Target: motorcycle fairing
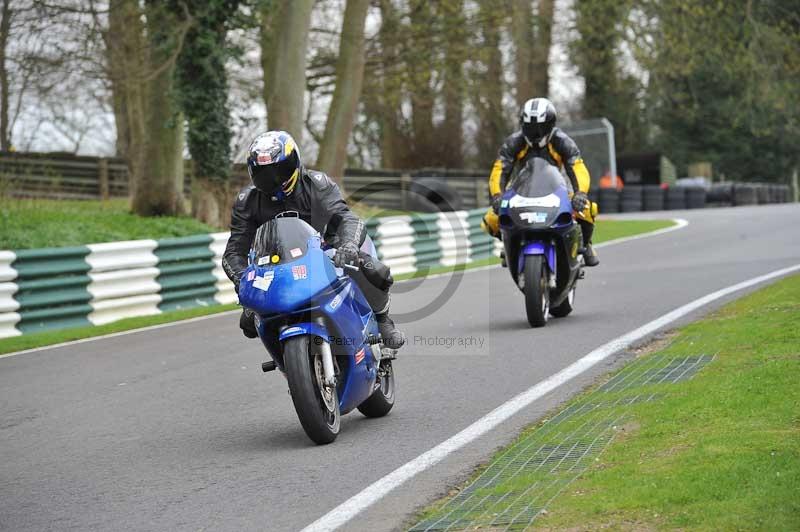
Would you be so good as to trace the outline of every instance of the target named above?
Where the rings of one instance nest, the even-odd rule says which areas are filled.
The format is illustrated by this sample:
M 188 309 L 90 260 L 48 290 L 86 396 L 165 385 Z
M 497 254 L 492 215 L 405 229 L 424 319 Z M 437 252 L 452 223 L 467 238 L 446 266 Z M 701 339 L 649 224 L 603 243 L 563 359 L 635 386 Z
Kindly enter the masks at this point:
M 317 336 L 327 343 L 331 343 L 332 338 L 329 334 L 327 327 L 321 325 L 313 322 L 302 322 L 293 324 L 282 329 L 279 334 L 278 340 L 282 342 L 292 337 L 297 336 L 306 335 Z
M 313 302 L 323 294 L 334 289 L 339 280 L 333 265 L 325 256 L 321 249 L 321 242 L 319 236 L 308 239 L 308 250 L 303 256 L 295 260 L 277 264 L 264 265 L 250 264 L 247 268 L 240 284 L 239 301 L 241 305 L 254 311 L 262 316 L 283 315 L 314 307 Z

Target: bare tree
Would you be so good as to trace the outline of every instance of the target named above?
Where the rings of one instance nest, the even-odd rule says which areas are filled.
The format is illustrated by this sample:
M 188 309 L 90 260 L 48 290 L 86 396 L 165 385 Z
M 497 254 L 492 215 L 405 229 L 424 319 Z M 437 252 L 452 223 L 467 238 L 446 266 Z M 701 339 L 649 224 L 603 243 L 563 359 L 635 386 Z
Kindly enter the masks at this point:
M 182 28 L 176 15 L 155 0 L 148 0 L 146 5 L 148 52 L 148 75 L 145 90 L 145 134 L 143 145 L 142 171 L 132 199 L 132 207 L 137 214 L 149 216 L 184 213 L 183 194 L 184 171 L 183 166 L 183 118 L 179 110 L 175 96 L 175 62 L 179 53 L 182 40 L 188 28 L 185 23 L 182 31 L 174 31 Z
M 465 91 L 464 64 L 468 58 L 468 32 L 463 0 L 447 0 L 438 3 L 439 15 L 443 21 L 443 31 L 448 35 L 444 44 L 442 98 L 444 102 L 444 119 L 438 128 L 439 148 L 436 164 L 448 167 L 462 167 L 464 162 L 464 130 L 463 132 Z
M 520 105 L 533 96 L 534 91 L 533 82 L 535 76 L 534 51 L 535 26 L 531 0 L 512 0 L 511 35 L 514 46 L 515 72 L 516 80 L 515 95 L 517 104 Z
M 364 29 L 367 12 L 370 4 L 369 0 L 347 0 L 346 8 L 344 13 L 338 59 L 336 69 L 336 85 L 330 106 L 324 135 L 321 142 L 317 165 L 336 180 L 341 181 L 347 161 L 347 148 L 360 99 L 364 72 Z
M 477 69 L 478 80 L 475 88 L 476 94 L 475 108 L 477 108 L 479 133 L 475 143 L 478 149 L 479 159 L 477 163 L 482 165 L 487 164 L 492 160 L 501 141 L 507 134 L 507 119 L 503 105 L 504 85 L 502 54 L 500 49 L 501 37 L 500 28 L 504 26 L 500 8 L 501 0 L 488 0 L 480 4 L 478 15 L 479 19 L 478 23 L 480 40 Z
M 435 92 L 432 85 L 435 55 L 437 51 L 431 44 L 428 37 L 432 18 L 432 4 L 426 0 L 411 0 L 409 9 L 410 29 L 410 35 L 413 48 L 413 57 L 409 57 L 405 63 L 410 80 L 411 121 L 413 133 L 413 143 L 415 155 L 422 163 L 435 159 L 432 155 L 435 135 L 433 116 L 435 97 Z
M 533 94 L 538 95 L 545 96 L 549 95 L 550 84 L 549 69 L 549 57 L 552 45 L 552 32 L 554 17 L 554 0 L 539 0 L 538 5 L 538 13 L 536 19 L 536 26 L 535 47 L 533 53 L 532 69 L 533 75 L 532 84 Z
M 2 19 L 0 19 L 0 150 L 8 151 L 11 145 L 9 121 L 9 108 L 8 73 L 6 61 L 6 53 L 10 32 L 10 28 L 12 12 L 10 2 L 10 0 L 2 0 Z
M 517 104 L 521 105 L 528 99 L 539 96 L 547 96 L 549 92 L 549 57 L 551 46 L 554 9 L 554 0 L 536 0 L 537 8 L 534 16 L 532 0 L 512 0 L 511 34 L 514 47 L 515 71 L 516 80 L 515 95 Z
M 400 26 L 400 14 L 391 0 L 380 0 L 381 26 L 378 34 L 375 67 L 368 80 L 371 86 L 370 97 L 367 102 L 372 104 L 372 114 L 377 117 L 380 141 L 381 165 L 385 168 L 400 168 L 407 157 L 409 143 L 400 126 L 403 79 L 393 72 L 397 67 L 400 43 L 398 37 Z
M 136 187 L 141 178 L 144 140 L 146 135 L 145 94 L 146 83 L 144 29 L 138 0 L 109 0 L 108 30 L 104 33 L 108 62 L 108 74 L 111 91 L 111 98 L 117 134 L 116 145 L 116 155 L 125 158 L 128 163 L 129 188 L 132 196 L 136 195 Z
M 278 6 L 273 6 L 270 1 L 262 10 L 262 16 L 266 26 L 262 25 L 262 65 L 270 69 L 264 71 L 266 96 L 267 118 L 270 129 L 284 129 L 301 140 L 304 115 L 306 56 L 309 28 L 314 0 L 294 0 L 290 2 L 278 2 Z M 263 48 L 264 43 L 268 43 L 269 48 Z M 263 32 L 271 32 L 267 36 Z

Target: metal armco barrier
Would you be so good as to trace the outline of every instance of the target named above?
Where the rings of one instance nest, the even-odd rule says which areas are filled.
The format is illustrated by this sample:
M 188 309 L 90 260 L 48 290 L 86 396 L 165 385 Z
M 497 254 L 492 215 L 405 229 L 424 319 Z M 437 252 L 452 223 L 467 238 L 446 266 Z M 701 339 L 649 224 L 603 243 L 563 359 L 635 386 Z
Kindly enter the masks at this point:
M 221 266 L 221 259 L 229 233 L 215 233 L 188 237 L 103 243 L 77 247 L 11 251 L 0 251 L 0 338 L 40 331 L 109 323 L 124 318 L 157 314 L 166 311 L 237 302 L 237 297 Z M 369 220 L 367 226 L 381 257 L 391 268 L 395 275 L 426 270 L 432 267 L 464 264 L 496 255 L 496 241 L 481 231 L 480 222 L 486 209 L 475 209 L 468 211 L 388 217 Z

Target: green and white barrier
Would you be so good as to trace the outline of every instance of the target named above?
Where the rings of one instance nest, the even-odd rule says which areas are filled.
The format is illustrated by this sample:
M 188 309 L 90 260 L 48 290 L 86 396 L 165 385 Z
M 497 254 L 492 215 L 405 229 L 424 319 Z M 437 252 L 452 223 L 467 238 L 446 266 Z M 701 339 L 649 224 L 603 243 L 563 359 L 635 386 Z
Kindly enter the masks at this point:
M 424 268 L 464 264 L 498 255 L 497 241 L 483 232 L 479 225 L 486 209 L 475 209 L 468 211 L 394 216 L 373 220 L 368 223 L 368 229 L 376 244 L 380 258 L 390 266 L 394 275 L 416 272 Z
M 163 311 L 235 302 L 236 294 L 221 268 L 221 258 L 229 233 L 157 240 L 142 240 L 94 244 L 78 247 L 12 251 L 0 251 L 0 338 L 40 331 L 109 323 L 124 318 L 157 314 Z
M 221 258 L 230 233 L 215 233 L 188 237 L 103 243 L 76 247 L 10 251 L 0 251 L 0 338 L 40 331 L 109 323 L 124 318 L 157 314 L 165 311 L 237 302 L 237 297 L 221 266 Z M 480 221 L 484 211 L 480 209 L 447 213 L 404 215 L 369 220 L 367 226 L 382 259 L 390 266 L 395 275 L 423 270 L 430 267 L 462 264 L 496 255 L 496 242 L 481 231 Z
M 18 289 L 17 283 L 10 282 L 17 278 L 16 270 L 11 267 L 16 258 L 16 254 L 10 251 L 0 251 L 0 337 L 7 337 L 21 334 L 15 327 L 20 320 L 20 316 L 17 311 L 20 305 L 15 299 L 14 296 Z

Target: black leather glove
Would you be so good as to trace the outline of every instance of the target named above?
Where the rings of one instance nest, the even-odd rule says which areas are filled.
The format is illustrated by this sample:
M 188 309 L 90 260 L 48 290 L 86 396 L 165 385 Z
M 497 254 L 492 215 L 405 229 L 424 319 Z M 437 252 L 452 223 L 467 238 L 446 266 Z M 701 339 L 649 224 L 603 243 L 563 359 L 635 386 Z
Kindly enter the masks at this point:
M 491 202 L 491 206 L 495 214 L 499 214 L 499 213 L 501 202 L 502 195 L 501 194 L 497 194 L 492 197 Z
M 346 265 L 357 265 L 359 256 L 359 248 L 357 244 L 351 241 L 348 241 L 338 248 L 336 253 L 334 256 L 334 263 L 338 268 L 342 268 Z
M 590 201 L 586 193 L 579 191 L 574 193 L 571 201 L 573 209 L 578 212 L 584 211 L 589 204 Z

